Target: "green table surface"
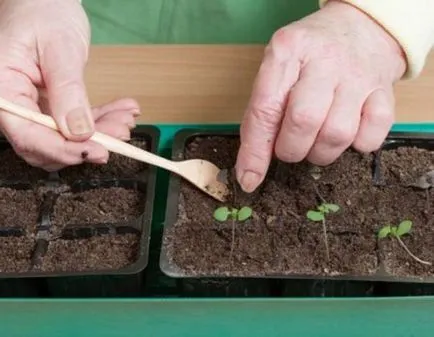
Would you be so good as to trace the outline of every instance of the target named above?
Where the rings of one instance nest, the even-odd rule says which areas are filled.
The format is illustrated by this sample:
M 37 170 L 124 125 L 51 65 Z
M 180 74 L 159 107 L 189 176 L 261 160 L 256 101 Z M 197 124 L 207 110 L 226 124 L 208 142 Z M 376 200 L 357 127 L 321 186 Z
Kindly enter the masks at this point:
M 434 298 L 395 299 L 338 300 L 305 300 L 301 299 L 265 300 L 206 300 L 128 300 L 106 301 L 102 300 L 56 301 L 5 301 L 0 303 L 0 322 L 2 337 L 52 337 L 56 336 L 73 337 L 84 336 L 95 337 L 134 336 L 185 337 L 310 337 L 432 337 L 434 329 Z

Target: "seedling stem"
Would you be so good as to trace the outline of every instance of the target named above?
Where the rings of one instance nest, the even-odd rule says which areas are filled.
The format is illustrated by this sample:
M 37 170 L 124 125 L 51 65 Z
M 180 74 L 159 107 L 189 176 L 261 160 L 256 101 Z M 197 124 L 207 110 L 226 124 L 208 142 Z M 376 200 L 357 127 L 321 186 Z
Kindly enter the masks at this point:
M 404 220 L 397 226 L 386 225 L 379 231 L 378 236 L 379 240 L 390 236 L 396 239 L 403 249 L 408 253 L 411 258 L 420 263 L 426 265 L 432 265 L 432 263 L 421 259 L 414 255 L 405 244 L 400 237 L 409 233 L 412 227 L 412 221 L 408 220 Z
M 232 257 L 234 248 L 235 236 L 235 221 L 237 220 L 241 222 L 245 221 L 252 216 L 253 210 L 249 207 L 244 206 L 240 209 L 232 208 L 230 211 L 228 207 L 221 207 L 215 210 L 213 216 L 214 214 L 214 219 L 220 222 L 226 222 L 230 217 L 232 225 L 232 235 L 230 255 L 230 261 L 232 261 Z
M 327 230 L 326 221 L 326 214 L 329 214 L 330 212 L 335 213 L 339 211 L 340 207 L 338 205 L 325 202 L 318 206 L 316 210 L 309 210 L 306 215 L 309 220 L 317 222 L 321 221 L 322 222 L 324 241 L 326 250 L 326 254 L 328 262 L 330 262 L 330 254 L 329 250 Z

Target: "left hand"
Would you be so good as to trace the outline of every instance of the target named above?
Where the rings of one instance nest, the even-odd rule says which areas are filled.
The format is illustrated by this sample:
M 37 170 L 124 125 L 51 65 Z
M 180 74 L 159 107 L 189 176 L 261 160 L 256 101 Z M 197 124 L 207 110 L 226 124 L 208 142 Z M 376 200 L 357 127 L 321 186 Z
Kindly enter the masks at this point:
M 118 139 L 126 141 L 131 140 L 131 131 L 136 125 L 135 118 L 140 115 L 139 106 L 137 102 L 132 99 L 126 98 L 113 101 L 103 105 L 91 108 L 96 131 L 106 134 Z M 69 164 L 59 160 L 57 153 L 50 156 L 51 151 L 45 150 L 43 157 L 32 148 L 28 146 L 27 151 L 18 154 L 25 159 L 32 158 L 28 162 L 33 166 L 39 167 L 50 172 L 59 170 L 67 166 L 81 164 L 79 163 L 88 161 L 82 158 L 77 159 Z M 45 134 L 49 133 L 53 137 L 53 142 L 58 142 L 58 139 L 62 139 L 65 144 L 70 142 L 59 133 L 46 129 Z M 41 99 L 39 104 L 43 112 L 49 115 L 51 114 L 47 99 Z M 101 158 L 101 161 L 94 160 L 93 163 L 98 164 L 103 164 L 108 161 L 109 155 L 106 150 L 104 154 Z M 24 123 L 30 123 L 29 127 L 35 128 L 43 132 L 45 127 L 26 121 L 21 121 Z M 91 140 L 85 141 L 93 143 Z

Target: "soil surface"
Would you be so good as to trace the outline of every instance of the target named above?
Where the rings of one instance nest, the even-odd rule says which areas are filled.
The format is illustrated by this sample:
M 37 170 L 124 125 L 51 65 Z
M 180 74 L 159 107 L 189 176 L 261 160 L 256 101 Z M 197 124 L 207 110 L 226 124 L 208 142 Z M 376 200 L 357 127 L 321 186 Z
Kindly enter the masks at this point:
M 79 271 L 94 270 L 117 269 L 125 267 L 135 262 L 138 257 L 140 237 L 134 234 L 124 234 L 120 235 L 111 235 L 95 236 L 91 238 L 68 240 L 57 240 L 50 243 L 46 255 L 42 260 L 41 271 Z
M 35 237 L 50 241 L 45 255 L 40 253 L 46 249 L 39 245 L 35 262 L 43 263 L 43 271 L 70 271 L 97 270 L 123 267 L 136 261 L 140 247 L 140 233 L 135 222 L 144 213 L 146 195 L 133 189 L 118 187 L 109 187 L 111 182 L 89 183 L 94 189 L 74 194 L 78 189 L 74 183 L 78 180 L 103 179 L 124 179 L 139 178 L 146 173 L 147 165 L 143 163 L 112 153 L 108 165 L 95 165 L 85 164 L 60 171 L 62 180 L 57 180 L 57 174 L 51 175 L 44 171 L 30 166 L 10 149 L 0 151 L 0 223 L 0 272 L 25 272 L 31 269 L 33 255 L 36 248 Z M 113 226 L 133 226 L 138 234 L 118 234 Z M 74 238 L 68 237 L 64 226 L 79 227 Z M 130 144 L 149 150 L 145 141 L 131 140 Z M 51 228 L 37 226 L 42 217 L 44 226 L 50 224 L 47 220 L 51 220 Z M 114 224 L 101 229 L 99 224 Z M 28 184 L 28 189 L 22 189 Z
M 67 193 L 60 196 L 57 200 L 54 207 L 54 213 L 52 219 L 52 224 L 57 227 L 61 227 L 71 225 L 79 225 L 105 223 L 114 223 L 132 221 L 142 214 L 144 210 L 144 195 L 139 191 L 115 187 L 110 188 L 99 188 L 79 193 Z
M 381 166 L 386 182 L 400 187 L 393 188 L 388 197 L 390 217 L 394 216 L 394 225 L 398 225 L 400 221 L 408 219 L 413 221 L 413 227 L 409 235 L 403 236 L 402 240 L 409 250 L 420 259 L 434 263 L 434 193 L 432 188 L 426 190 L 405 187 L 414 183 L 422 175 L 434 168 L 434 152 L 413 147 L 403 147 L 396 150 L 381 151 Z M 397 240 L 384 240 L 382 245 L 386 271 L 399 276 L 413 276 L 417 277 L 434 276 L 434 267 L 418 263 L 409 256 Z
M 0 229 L 9 228 L 14 228 L 18 227 L 29 230 L 30 232 L 34 230 L 37 224 L 39 212 L 39 202 L 34 191 L 32 190 L 17 190 L 10 188 L 0 188 Z
M 72 166 L 64 169 L 59 172 L 61 179 L 71 183 L 78 180 L 95 179 L 128 179 L 133 178 L 147 169 L 147 164 L 115 153 L 110 153 L 110 155 L 108 163 L 100 165 L 87 163 L 75 166 Z M 149 150 L 148 145 L 145 141 L 137 140 L 130 140 L 130 144 L 145 150 Z
M 0 181 L 25 181 L 33 183 L 38 181 L 44 179 L 48 178 L 49 174 L 45 171 L 41 169 L 33 167 L 28 164 L 16 154 L 12 148 L 11 148 L 0 151 Z
M 410 219 L 414 224 L 414 230 L 409 236 L 416 240 L 418 231 L 427 232 L 426 236 L 418 241 L 423 257 L 434 261 L 431 230 L 427 226 L 427 219 L 434 216 L 432 201 L 427 202 L 426 192 L 396 185 L 378 186 L 373 183 L 374 155 L 363 155 L 348 149 L 335 163 L 327 167 L 318 168 L 308 163 L 286 164 L 274 160 L 265 180 L 258 190 L 250 195 L 243 193 L 232 176 L 233 196 L 225 205 L 231 207 L 250 206 L 254 212 L 253 217 L 243 223 L 228 221 L 222 224 L 213 219 L 213 212 L 221 204 L 182 181 L 178 216 L 178 220 L 168 231 L 164 242 L 166 246 L 169 260 L 181 274 L 192 276 L 251 276 L 305 274 L 324 275 L 370 275 L 380 270 L 381 263 L 389 244 L 394 242 L 387 238 L 378 248 L 377 233 L 384 225 Z M 187 159 L 200 158 L 212 161 L 221 168 L 234 168 L 240 139 L 225 137 L 203 137 L 194 139 L 186 148 L 185 155 Z M 330 251 L 330 262 L 326 257 L 325 242 L 321 222 L 312 222 L 306 218 L 306 213 L 324 201 L 340 205 L 340 211 L 326 216 L 327 237 Z M 400 271 L 393 267 L 395 258 L 408 258 L 401 251 L 394 248 L 392 253 L 385 261 L 387 267 L 396 275 Z M 409 152 L 407 156 L 400 156 L 401 165 L 416 163 L 421 152 Z M 428 272 L 409 259 L 412 268 L 404 271 L 405 275 L 418 275 Z M 389 168 L 390 160 L 382 166 Z
M 407 185 L 416 183 L 421 176 L 434 169 L 434 152 L 424 149 L 413 147 L 400 147 L 397 149 L 383 150 L 380 157 L 381 161 L 381 166 L 382 181 L 383 183 L 399 185 Z
M 0 237 L 0 252 L 1 256 L 0 263 L 0 272 L 4 273 L 25 272 L 29 270 L 31 263 L 31 259 L 33 251 L 34 245 L 34 241 L 30 239 L 23 237 Z

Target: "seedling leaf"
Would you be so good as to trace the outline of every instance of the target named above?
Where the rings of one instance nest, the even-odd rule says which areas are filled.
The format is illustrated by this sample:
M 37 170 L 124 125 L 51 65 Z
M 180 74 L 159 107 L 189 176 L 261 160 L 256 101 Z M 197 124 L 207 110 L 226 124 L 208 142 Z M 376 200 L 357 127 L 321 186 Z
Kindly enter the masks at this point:
M 228 208 L 229 207 L 220 207 L 214 211 L 214 216 L 215 220 L 222 222 L 226 221 L 231 213 Z
M 392 226 L 388 225 L 384 227 L 379 231 L 378 236 L 380 238 L 384 238 L 390 235 L 395 238 L 404 250 L 416 261 L 422 264 L 431 266 L 432 262 L 422 260 L 412 253 L 402 240 L 400 237 L 405 234 L 409 233 L 411 229 L 412 225 L 412 221 L 408 220 L 404 220 L 397 226 Z
M 328 204 L 323 204 L 324 207 L 328 210 L 335 213 L 335 212 L 339 211 L 340 208 L 339 205 L 333 204 L 326 203 Z
M 403 236 L 401 235 L 407 234 L 410 232 L 412 225 L 412 221 L 408 220 L 405 220 L 400 223 L 396 232 L 396 234 L 399 236 Z
M 320 212 L 316 211 L 309 210 L 306 215 L 308 219 L 310 219 L 312 221 L 324 221 L 325 219 L 324 214 Z
M 244 206 L 246 207 L 243 207 L 239 210 L 237 215 L 238 221 L 244 221 L 251 217 L 253 212 L 252 213 L 252 209 L 250 207 Z
M 391 226 L 389 225 L 384 227 L 379 231 L 378 236 L 381 239 L 387 237 L 390 233 L 391 235 Z

